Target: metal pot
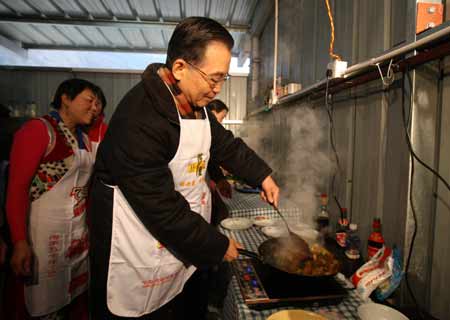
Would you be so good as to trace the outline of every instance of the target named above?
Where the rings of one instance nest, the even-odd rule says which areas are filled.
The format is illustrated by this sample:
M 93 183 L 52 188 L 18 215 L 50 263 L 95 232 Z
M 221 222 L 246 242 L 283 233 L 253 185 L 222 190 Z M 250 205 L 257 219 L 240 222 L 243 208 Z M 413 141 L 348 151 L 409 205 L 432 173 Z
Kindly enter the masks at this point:
M 337 274 L 337 270 L 335 272 L 324 274 L 305 274 L 300 267 L 303 264 L 313 261 L 313 255 L 307 243 L 300 237 L 292 233 L 290 236 L 277 238 L 273 238 L 266 240 L 259 245 L 258 249 L 258 253 L 242 249 L 238 249 L 238 252 L 242 255 L 259 260 L 264 263 L 280 271 L 307 277 L 330 277 Z M 338 263 L 336 259 L 333 256 L 334 259 L 332 263 Z

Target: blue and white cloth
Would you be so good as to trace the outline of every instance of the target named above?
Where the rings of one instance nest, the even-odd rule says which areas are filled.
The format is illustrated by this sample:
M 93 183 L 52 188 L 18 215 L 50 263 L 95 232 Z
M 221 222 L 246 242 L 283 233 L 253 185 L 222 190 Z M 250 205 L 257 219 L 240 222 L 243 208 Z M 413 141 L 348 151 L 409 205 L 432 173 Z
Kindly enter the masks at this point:
M 229 285 L 222 312 L 222 320 L 262 320 L 274 313 L 282 310 L 298 308 L 299 307 L 289 307 L 275 308 L 263 310 L 255 310 L 248 307 L 244 302 L 237 280 L 233 274 Z M 250 218 L 263 214 L 275 219 L 279 217 L 272 207 L 261 200 L 257 194 L 248 194 L 233 192 L 233 199 L 224 199 L 230 213 L 230 217 L 243 217 Z M 304 309 L 318 313 L 331 320 L 358 319 L 357 309 L 363 302 L 358 296 L 355 290 L 349 290 L 348 296 L 342 300 L 339 304 L 326 306 L 319 306 L 301 307 Z M 257 251 L 259 244 L 268 239 L 262 232 L 260 227 L 253 226 L 248 229 L 242 230 L 230 230 L 220 227 L 219 230 L 225 235 L 234 239 L 243 244 L 246 249 L 253 251 Z M 286 202 L 280 204 L 280 212 L 287 218 L 295 218 L 302 221 L 303 217 L 301 211 L 290 203 Z M 345 285 L 344 277 L 340 275 L 337 279 Z

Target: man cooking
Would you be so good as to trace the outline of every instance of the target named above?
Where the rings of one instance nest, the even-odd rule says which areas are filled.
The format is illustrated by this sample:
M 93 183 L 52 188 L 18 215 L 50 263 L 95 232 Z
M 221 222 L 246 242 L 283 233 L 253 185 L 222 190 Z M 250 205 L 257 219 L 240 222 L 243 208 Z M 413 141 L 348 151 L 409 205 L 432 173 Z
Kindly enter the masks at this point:
M 200 319 L 204 317 L 197 307 L 198 278 L 195 272 L 196 268 L 204 268 L 237 258 L 240 245 L 234 240 L 226 237 L 210 225 L 210 193 L 205 181 L 205 171 L 210 160 L 242 178 L 250 185 L 263 187 L 262 198 L 274 205 L 278 204 L 279 188 L 270 176 L 271 170 L 244 142 L 222 127 L 211 113 L 204 108 L 219 92 L 228 75 L 233 39 L 227 30 L 214 20 L 198 17 L 184 19 L 177 25 L 169 42 L 166 64 L 150 64 L 142 75 L 142 80 L 124 96 L 111 119 L 107 133 L 98 151 L 91 195 L 90 218 L 91 308 L 93 319 L 120 319 L 124 317 L 147 319 Z

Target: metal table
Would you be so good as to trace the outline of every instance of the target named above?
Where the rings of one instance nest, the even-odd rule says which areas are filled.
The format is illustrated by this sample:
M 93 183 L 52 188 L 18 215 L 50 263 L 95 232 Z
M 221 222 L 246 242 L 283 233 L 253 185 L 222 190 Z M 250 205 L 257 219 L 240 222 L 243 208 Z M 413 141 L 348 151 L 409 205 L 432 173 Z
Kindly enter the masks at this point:
M 237 279 L 232 275 L 227 291 L 222 312 L 222 319 L 227 320 L 250 319 L 254 320 L 265 319 L 272 314 L 281 310 L 299 308 L 297 307 L 286 307 L 261 310 L 250 309 L 244 302 L 241 292 L 239 288 Z M 252 217 L 263 214 L 276 218 L 277 215 L 272 207 L 261 200 L 257 194 L 246 194 L 234 192 L 232 200 L 224 199 L 231 217 Z M 350 290 L 348 296 L 337 305 L 302 307 L 302 309 L 309 310 L 321 314 L 330 320 L 347 319 L 360 319 L 357 315 L 357 309 L 363 302 L 357 295 L 355 290 Z M 219 227 L 220 231 L 229 237 L 233 238 L 241 243 L 249 250 L 257 251 L 258 245 L 268 238 L 260 231 L 259 227 L 254 226 L 245 230 L 233 231 Z M 288 219 L 299 219 L 301 222 L 303 218 L 301 211 L 292 204 L 285 202 L 280 205 L 280 210 Z M 339 281 L 345 283 L 345 278 L 341 275 L 338 275 Z

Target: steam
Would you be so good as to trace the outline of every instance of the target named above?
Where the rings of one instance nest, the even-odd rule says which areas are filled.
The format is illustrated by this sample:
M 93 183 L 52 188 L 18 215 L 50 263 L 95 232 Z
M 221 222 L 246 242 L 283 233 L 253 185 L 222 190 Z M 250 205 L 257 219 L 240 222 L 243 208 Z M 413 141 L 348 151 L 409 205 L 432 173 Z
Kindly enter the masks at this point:
M 329 180 L 335 169 L 335 164 L 329 148 L 329 124 L 326 112 L 323 108 L 314 108 L 304 105 L 293 108 L 276 110 L 269 114 L 261 116 L 257 119 L 247 122 L 242 136 L 246 143 L 254 150 L 274 169 L 276 181 L 281 185 L 281 208 L 287 202 L 298 207 L 302 213 L 301 222 L 312 225 L 319 208 L 319 194 L 327 191 Z
M 328 121 L 324 109 L 313 109 L 309 107 L 300 107 L 291 113 L 290 118 L 290 142 L 287 146 L 288 150 L 285 169 L 283 173 L 285 184 L 286 197 L 297 204 L 301 210 L 306 223 L 312 224 L 314 218 L 318 211 L 319 203 L 318 194 L 322 193 L 328 189 L 327 186 L 328 180 L 335 168 L 335 165 L 329 153 L 328 144 Z

